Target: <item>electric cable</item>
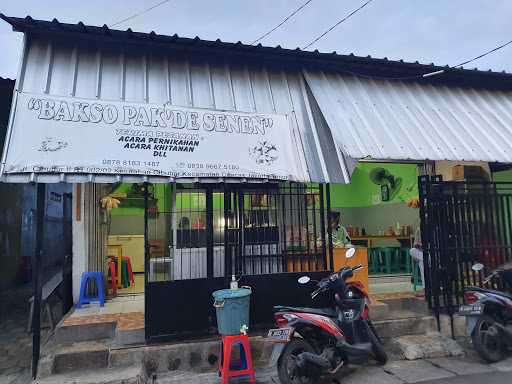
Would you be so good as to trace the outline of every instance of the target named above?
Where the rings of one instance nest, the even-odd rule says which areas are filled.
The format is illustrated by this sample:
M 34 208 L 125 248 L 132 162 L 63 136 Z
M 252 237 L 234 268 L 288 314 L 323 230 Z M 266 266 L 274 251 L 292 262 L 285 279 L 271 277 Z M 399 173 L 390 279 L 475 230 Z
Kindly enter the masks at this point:
M 253 45 L 266 37 L 282 26 L 284 24 L 296 14 L 299 12 L 310 3 L 314 0 L 308 0 L 290 14 L 285 18 L 277 25 L 273 28 L 252 42 L 251 45 Z
M 355 14 L 361 10 L 374 0 L 368 0 L 359 7 L 351 12 L 346 16 L 337 22 L 320 35 L 313 40 L 308 44 L 302 48 L 304 50 L 308 48 L 312 45 L 314 44 L 330 32 L 339 25 L 347 20 Z
M 118 25 L 123 23 L 129 20 L 131 20 L 156 8 L 172 0 L 164 0 L 157 3 L 150 7 L 134 14 L 128 17 L 118 21 L 114 23 L 109 26 L 111 28 Z
M 507 42 L 490 50 L 471 59 L 463 62 L 452 67 L 450 68 L 455 68 L 469 63 L 486 56 L 489 54 L 499 50 L 511 44 L 512 42 L 512 40 L 511 40 Z
M 449 69 L 456 69 L 486 56 L 492 53 L 504 48 L 509 45 L 512 44 L 512 40 L 509 41 L 470 59 L 462 62 L 458 64 L 441 69 L 436 71 L 425 73 L 420 75 L 400 77 L 393 77 L 375 76 L 362 74 L 347 70 L 341 69 L 339 71 L 355 76 L 369 79 L 390 80 L 410 80 L 430 77 L 443 74 Z

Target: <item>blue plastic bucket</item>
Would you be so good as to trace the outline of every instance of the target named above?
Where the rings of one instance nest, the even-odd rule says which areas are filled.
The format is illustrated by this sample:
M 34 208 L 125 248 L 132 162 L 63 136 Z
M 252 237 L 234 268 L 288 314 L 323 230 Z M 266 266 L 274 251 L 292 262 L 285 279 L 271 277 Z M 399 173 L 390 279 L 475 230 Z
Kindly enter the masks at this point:
M 250 300 L 251 290 L 247 288 L 242 288 L 235 290 L 227 289 L 215 291 L 212 295 L 214 298 L 214 306 L 216 310 L 217 323 L 219 333 L 223 335 L 237 335 L 241 333 L 242 326 L 249 326 L 249 322 Z

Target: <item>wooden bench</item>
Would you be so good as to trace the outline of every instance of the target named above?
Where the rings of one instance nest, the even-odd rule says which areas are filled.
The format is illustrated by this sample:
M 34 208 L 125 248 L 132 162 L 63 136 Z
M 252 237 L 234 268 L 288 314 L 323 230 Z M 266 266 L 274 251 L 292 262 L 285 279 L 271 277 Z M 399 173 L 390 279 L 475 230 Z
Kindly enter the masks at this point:
M 55 326 L 50 306 L 48 302 L 48 298 L 54 293 L 63 280 L 63 274 L 61 270 L 54 275 L 43 285 L 42 289 L 41 306 L 44 306 L 46 311 L 49 323 L 52 331 L 55 329 Z M 32 328 L 33 319 L 34 311 L 34 295 L 29 300 L 30 305 L 29 318 L 27 332 L 31 332 Z

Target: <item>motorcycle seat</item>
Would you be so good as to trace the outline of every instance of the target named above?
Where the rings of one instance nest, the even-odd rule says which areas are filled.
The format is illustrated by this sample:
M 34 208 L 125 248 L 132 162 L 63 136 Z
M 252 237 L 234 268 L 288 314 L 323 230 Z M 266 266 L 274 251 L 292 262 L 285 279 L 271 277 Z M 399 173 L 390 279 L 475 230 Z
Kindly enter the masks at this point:
M 507 292 L 502 291 L 498 291 L 484 288 L 476 287 L 469 287 L 466 289 L 470 289 L 474 291 L 485 293 L 490 293 L 506 297 L 512 300 L 512 294 Z
M 320 308 L 322 309 L 316 308 L 298 307 L 280 306 L 273 306 L 274 312 L 294 312 L 307 313 L 335 318 L 337 317 L 336 309 L 326 308 Z

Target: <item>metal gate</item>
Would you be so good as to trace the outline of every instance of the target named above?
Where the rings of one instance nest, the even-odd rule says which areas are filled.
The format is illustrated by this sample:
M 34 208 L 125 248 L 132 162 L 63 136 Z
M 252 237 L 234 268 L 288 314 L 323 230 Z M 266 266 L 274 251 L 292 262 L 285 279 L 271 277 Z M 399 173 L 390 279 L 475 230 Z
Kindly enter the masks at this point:
M 159 212 L 155 218 L 150 209 L 146 209 L 146 286 L 145 295 L 146 337 L 149 341 L 210 333 L 215 332 L 216 323 L 211 293 L 216 290 L 228 287 L 232 274 L 240 279 L 239 284 L 250 286 L 253 290 L 251 308 L 251 328 L 273 323 L 272 306 L 277 304 L 298 305 L 310 305 L 309 288 L 297 285 L 297 277 L 307 270 L 315 279 L 326 275 L 325 211 L 322 186 L 283 183 L 267 184 L 176 184 L 171 187 L 172 208 L 167 212 Z
M 421 226 L 424 254 L 426 293 L 430 308 L 433 309 L 440 327 L 439 315 L 444 311 L 451 317 L 451 330 L 453 335 L 453 315 L 456 308 L 463 300 L 463 291 L 466 286 L 483 286 L 483 274 L 472 271 L 471 266 L 475 263 L 479 262 L 492 269 L 512 259 L 512 183 L 500 182 L 463 182 L 443 181 L 440 176 L 420 176 L 419 182 Z

